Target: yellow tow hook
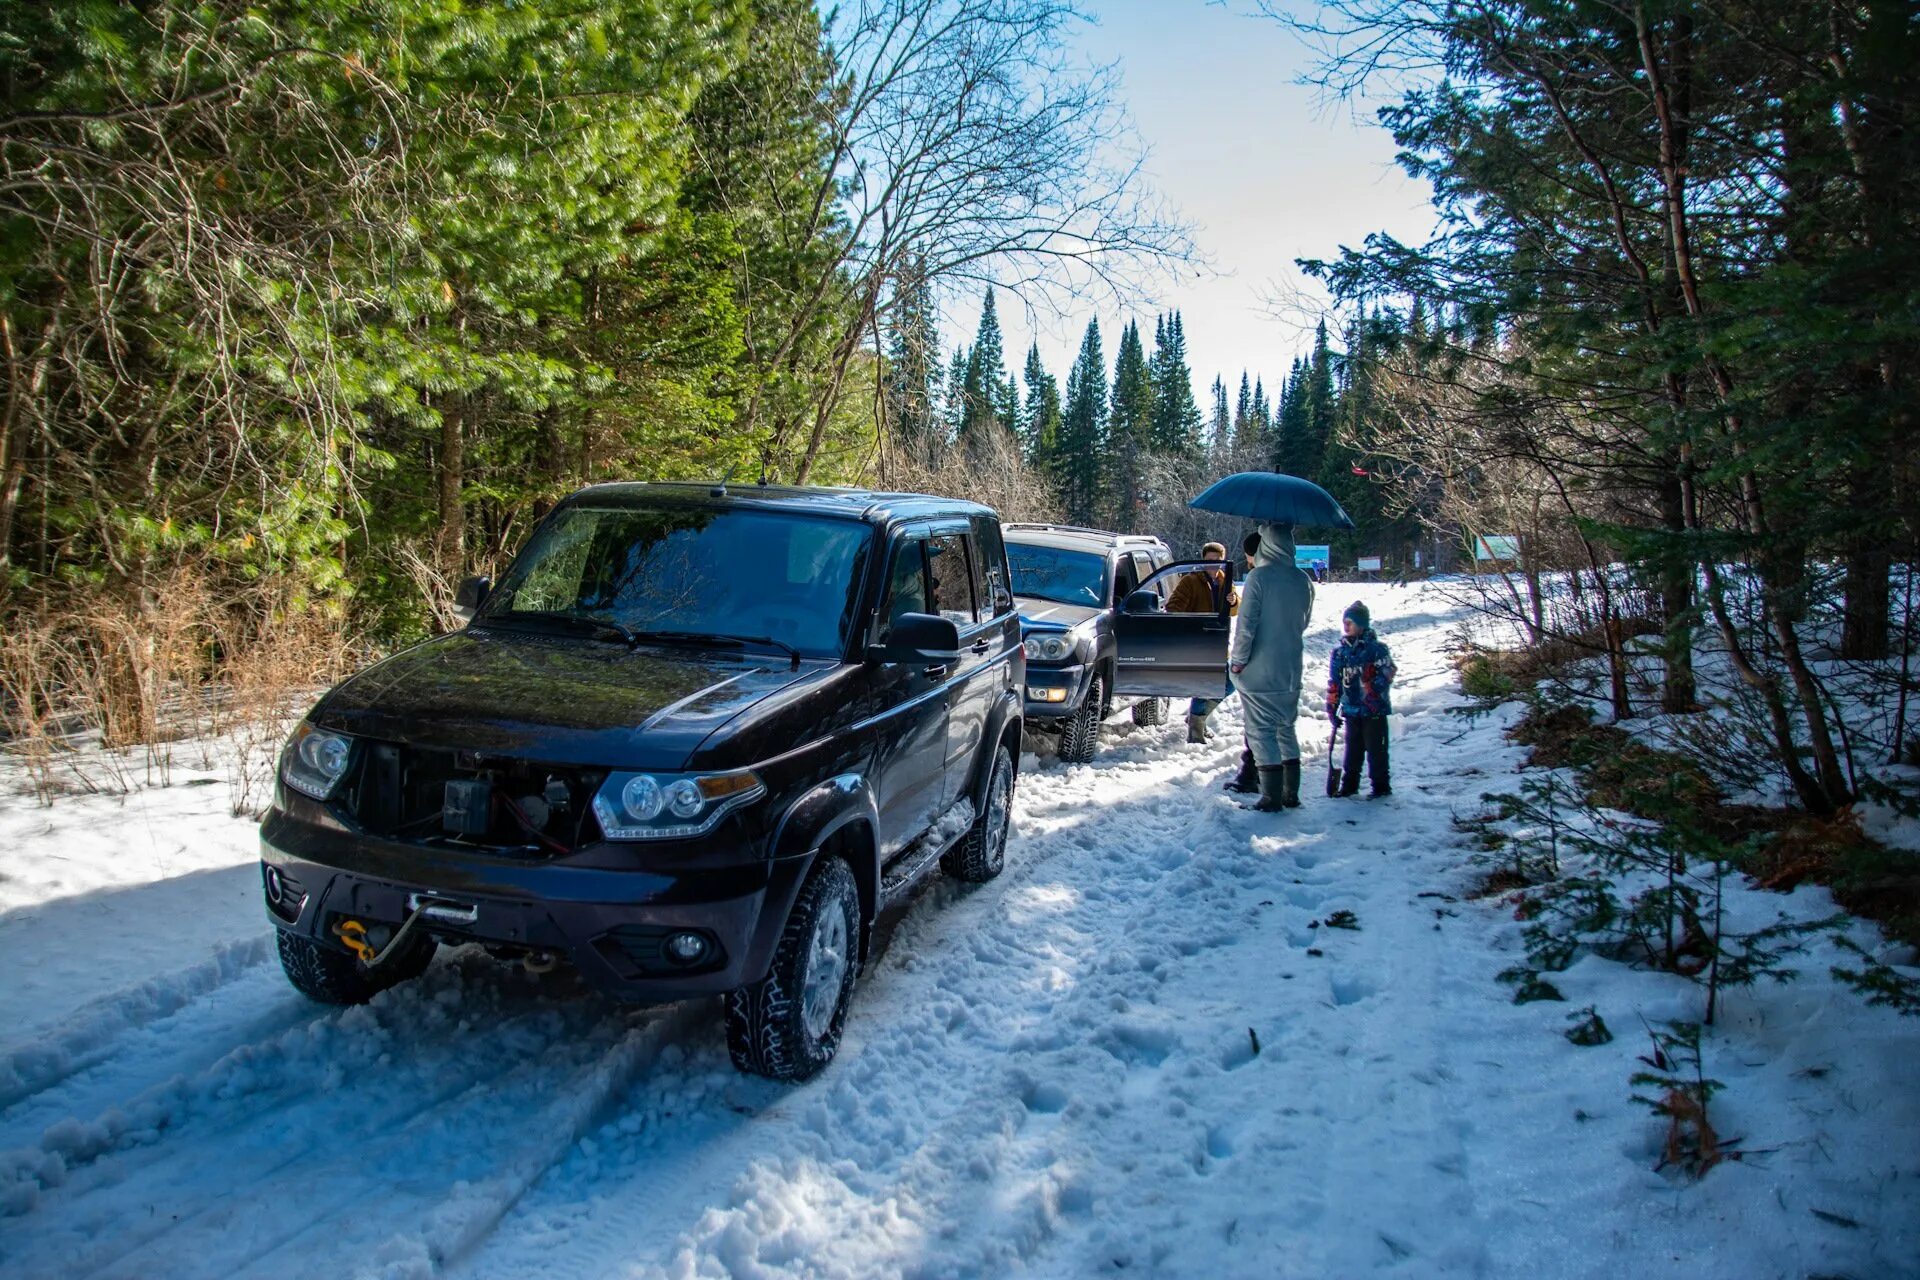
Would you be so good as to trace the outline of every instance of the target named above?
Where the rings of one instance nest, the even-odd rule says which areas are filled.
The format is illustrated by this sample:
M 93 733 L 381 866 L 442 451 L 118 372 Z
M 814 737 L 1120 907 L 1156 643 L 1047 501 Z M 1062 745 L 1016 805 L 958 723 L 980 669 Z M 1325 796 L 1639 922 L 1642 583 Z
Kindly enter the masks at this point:
M 371 964 L 378 955 L 377 950 L 366 939 L 366 926 L 357 920 L 347 920 L 335 926 L 334 932 L 345 946 L 356 954 L 362 963 Z

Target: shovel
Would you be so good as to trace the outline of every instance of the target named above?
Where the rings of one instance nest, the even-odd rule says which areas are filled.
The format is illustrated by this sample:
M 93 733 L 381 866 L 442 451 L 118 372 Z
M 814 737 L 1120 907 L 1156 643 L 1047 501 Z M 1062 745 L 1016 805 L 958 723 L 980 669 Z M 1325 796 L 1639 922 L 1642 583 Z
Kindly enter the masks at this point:
M 1341 726 L 1341 721 L 1335 718 L 1329 742 L 1328 757 L 1327 796 L 1333 797 L 1338 795 L 1341 787 L 1341 770 L 1336 761 L 1336 752 Z

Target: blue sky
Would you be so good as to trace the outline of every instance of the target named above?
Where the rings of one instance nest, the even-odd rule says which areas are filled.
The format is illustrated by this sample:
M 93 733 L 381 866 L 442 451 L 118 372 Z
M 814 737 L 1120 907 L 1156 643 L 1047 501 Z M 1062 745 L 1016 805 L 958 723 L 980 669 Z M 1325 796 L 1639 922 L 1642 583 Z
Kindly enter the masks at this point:
M 1203 405 L 1216 372 L 1235 389 L 1242 368 L 1264 375 L 1270 388 L 1283 377 L 1293 357 L 1310 347 L 1314 312 L 1325 296 L 1292 265 L 1298 257 L 1327 257 L 1378 228 L 1418 241 L 1433 224 L 1424 185 L 1411 182 L 1393 165 L 1393 142 L 1365 110 L 1323 101 L 1320 92 L 1297 82 L 1312 56 L 1301 38 L 1271 19 L 1249 15 L 1251 0 L 1087 0 L 1099 22 L 1083 29 L 1078 44 L 1090 60 L 1120 65 L 1124 99 L 1151 154 L 1148 169 L 1156 186 L 1196 227 L 1197 244 L 1214 266 L 1210 278 L 1148 285 L 1164 309 L 1180 308 L 1184 316 L 1196 393 Z M 1017 370 L 1034 338 L 1050 370 L 1063 380 L 1090 315 L 1031 314 L 1004 290 L 998 298 L 1010 364 Z M 970 341 L 978 319 L 979 298 L 965 296 L 946 305 L 948 340 Z M 1123 316 L 1108 303 L 1098 313 L 1109 358 Z M 1152 308 L 1137 317 L 1151 342 Z

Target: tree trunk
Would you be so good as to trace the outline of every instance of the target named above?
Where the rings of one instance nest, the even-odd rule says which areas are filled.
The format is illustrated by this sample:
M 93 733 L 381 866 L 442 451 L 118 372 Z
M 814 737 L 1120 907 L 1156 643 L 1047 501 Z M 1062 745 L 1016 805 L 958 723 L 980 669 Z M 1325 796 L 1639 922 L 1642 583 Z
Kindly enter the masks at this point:
M 436 463 L 439 527 L 436 542 L 436 558 L 441 572 L 451 580 L 462 575 L 465 558 L 464 461 L 464 420 L 467 404 L 465 392 L 449 392 L 441 404 L 440 448 Z
M 1842 658 L 1877 661 L 1889 655 L 1891 552 L 1885 537 L 1872 527 L 1857 529 L 1847 537 L 1844 555 Z M 1870 463 L 1853 468 L 1849 480 L 1849 501 L 1856 518 L 1864 521 L 1869 513 L 1891 512 L 1893 499 L 1891 480 L 1887 467 Z
M 1692 562 L 1683 556 L 1668 555 L 1660 571 L 1663 624 L 1663 665 L 1662 710 L 1669 714 L 1683 714 L 1698 710 L 1697 689 L 1693 665 L 1695 572 Z M 1683 486 L 1676 469 L 1659 489 L 1659 507 L 1663 525 L 1674 538 L 1684 537 L 1687 526 Z

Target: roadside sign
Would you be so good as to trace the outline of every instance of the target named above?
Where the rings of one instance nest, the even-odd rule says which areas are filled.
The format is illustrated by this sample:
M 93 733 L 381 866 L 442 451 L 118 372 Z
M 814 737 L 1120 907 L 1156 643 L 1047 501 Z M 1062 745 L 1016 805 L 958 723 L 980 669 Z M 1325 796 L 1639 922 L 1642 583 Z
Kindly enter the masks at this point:
M 1487 561 L 1496 560 L 1517 561 L 1519 557 L 1519 539 L 1512 535 L 1487 535 L 1476 538 L 1475 553 L 1476 560 Z
M 1296 547 L 1296 567 L 1305 570 L 1326 570 L 1330 563 L 1330 543 L 1321 545 L 1300 545 Z
M 1376 556 L 1364 556 L 1358 558 L 1357 567 L 1360 571 L 1371 571 L 1376 572 L 1381 570 L 1383 565 L 1382 557 Z

